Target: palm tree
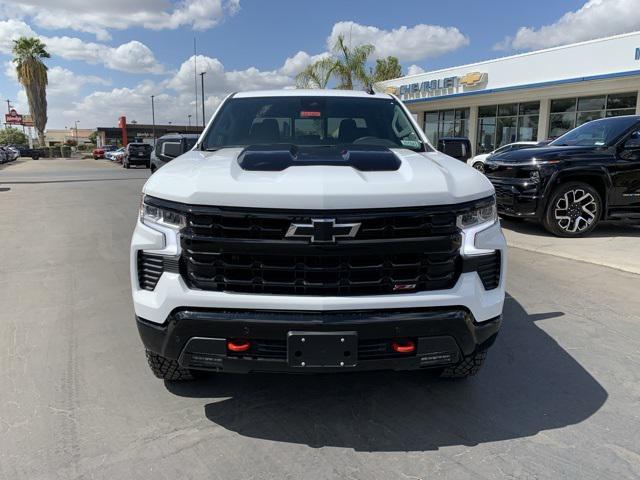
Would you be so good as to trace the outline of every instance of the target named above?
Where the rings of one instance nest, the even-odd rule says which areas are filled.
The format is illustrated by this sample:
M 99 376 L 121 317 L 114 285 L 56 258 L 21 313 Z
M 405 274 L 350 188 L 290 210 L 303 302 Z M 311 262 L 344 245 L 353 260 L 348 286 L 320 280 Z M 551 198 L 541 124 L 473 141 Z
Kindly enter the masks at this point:
M 371 77 L 366 70 L 366 65 L 368 58 L 374 51 L 375 47 L 370 44 L 365 44 L 354 47 L 348 46 L 345 42 L 344 35 L 340 34 L 334 46 L 334 52 L 338 57 L 335 62 L 335 67 L 334 72 L 338 79 L 337 89 L 354 89 L 354 86 L 364 86 L 369 87 L 371 84 Z
M 48 82 L 47 68 L 42 59 L 46 58 L 50 58 L 50 54 L 46 51 L 46 45 L 37 38 L 31 37 L 21 37 L 13 41 L 13 51 L 14 57 L 13 61 L 16 65 L 16 70 L 18 79 L 25 89 L 31 114 L 38 134 L 40 145 L 44 145 L 44 132 L 47 121 L 47 110 L 46 89 Z
M 334 59 L 330 58 L 323 58 L 308 66 L 296 76 L 296 84 L 297 88 L 318 88 L 322 89 L 326 88 L 333 72 L 336 67 L 336 63 Z

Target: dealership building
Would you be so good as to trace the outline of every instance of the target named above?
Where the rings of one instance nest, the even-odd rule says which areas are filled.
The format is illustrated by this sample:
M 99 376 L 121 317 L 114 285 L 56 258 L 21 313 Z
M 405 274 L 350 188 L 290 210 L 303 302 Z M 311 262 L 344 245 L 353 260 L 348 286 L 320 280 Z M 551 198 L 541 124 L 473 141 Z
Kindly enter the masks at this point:
M 470 139 L 475 154 L 489 152 L 502 145 L 517 141 L 541 141 L 554 138 L 585 122 L 599 118 L 640 113 L 640 31 L 590 41 L 403 77 L 378 84 L 379 88 L 398 95 L 414 114 L 433 145 L 442 137 L 466 137 Z

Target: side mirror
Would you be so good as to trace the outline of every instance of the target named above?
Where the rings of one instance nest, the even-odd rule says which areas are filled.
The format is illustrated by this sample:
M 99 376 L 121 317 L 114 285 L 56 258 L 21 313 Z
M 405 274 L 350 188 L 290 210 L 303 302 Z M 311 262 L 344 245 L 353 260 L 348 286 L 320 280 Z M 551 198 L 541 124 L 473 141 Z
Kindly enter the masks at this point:
M 465 138 L 443 138 L 438 140 L 438 145 L 437 149 L 441 152 L 447 155 L 462 161 L 465 161 L 471 157 L 471 144 L 469 140 Z
M 177 142 L 165 142 L 162 147 L 162 155 L 171 158 L 175 158 L 179 156 L 183 153 L 182 151 L 182 147 L 181 143 Z

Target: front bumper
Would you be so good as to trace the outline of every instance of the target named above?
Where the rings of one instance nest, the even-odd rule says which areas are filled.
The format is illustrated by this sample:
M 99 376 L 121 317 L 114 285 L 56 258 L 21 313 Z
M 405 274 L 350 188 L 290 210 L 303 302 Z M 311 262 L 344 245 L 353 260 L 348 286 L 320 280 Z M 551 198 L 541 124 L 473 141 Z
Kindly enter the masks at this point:
M 312 312 L 227 310 L 217 309 L 179 309 L 172 313 L 164 324 L 156 325 L 137 316 L 137 324 L 143 342 L 146 348 L 165 357 L 177 360 L 185 368 L 241 373 L 260 371 L 303 373 L 374 370 L 407 370 L 440 367 L 457 363 L 464 357 L 480 349 L 486 349 L 493 343 L 501 324 L 500 316 L 481 323 L 476 322 L 472 314 L 464 308 L 433 308 L 374 311 Z M 357 337 L 357 354 L 354 365 L 342 367 L 336 366 L 294 366 L 289 360 L 287 334 L 293 332 L 349 332 Z M 410 339 L 415 342 L 416 350 L 410 353 L 396 353 L 390 346 L 393 339 Z M 227 339 L 247 339 L 252 347 L 244 353 L 231 353 L 226 348 Z
M 201 309 L 214 308 L 234 310 L 277 310 L 327 312 L 364 310 L 389 310 L 423 308 L 462 307 L 469 311 L 476 322 L 484 322 L 502 314 L 507 266 L 506 242 L 498 223 L 474 236 L 477 248 L 500 250 L 502 262 L 499 287 L 491 290 L 485 289 L 476 271 L 462 273 L 453 288 L 404 294 L 384 295 L 342 296 L 272 295 L 209 291 L 190 289 L 179 273 L 163 272 L 153 291 L 141 289 L 138 283 L 137 268 L 137 254 L 139 250 L 162 255 L 175 255 L 179 246 L 160 232 L 145 225 L 138 221 L 132 239 L 130 264 L 133 301 L 136 315 L 154 324 L 163 324 L 174 311 L 181 309 Z
M 530 218 L 539 216 L 543 205 L 543 197 L 540 191 L 539 184 L 531 182 L 530 180 L 496 178 L 488 177 L 494 187 L 496 194 L 497 209 L 500 214 L 510 216 L 525 217 Z

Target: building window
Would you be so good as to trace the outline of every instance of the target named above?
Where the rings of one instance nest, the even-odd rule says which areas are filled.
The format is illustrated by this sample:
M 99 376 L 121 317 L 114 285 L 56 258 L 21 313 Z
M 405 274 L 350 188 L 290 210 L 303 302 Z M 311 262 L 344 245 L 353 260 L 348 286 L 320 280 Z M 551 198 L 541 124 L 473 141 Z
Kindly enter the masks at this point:
M 469 132 L 469 108 L 464 108 L 460 109 L 455 109 L 427 112 L 425 114 L 424 130 L 427 137 L 433 145 L 437 145 L 438 139 L 444 137 L 461 137 L 468 138 Z
M 518 141 L 537 141 L 540 102 L 527 102 L 510 104 L 483 106 L 479 107 L 478 114 L 479 118 L 478 123 L 477 153 L 485 153 L 490 152 L 501 146 Z
M 601 118 L 625 115 L 634 115 L 636 111 L 637 92 L 627 93 L 551 100 L 549 124 L 549 138 L 557 138 L 572 129 L 589 121 Z

